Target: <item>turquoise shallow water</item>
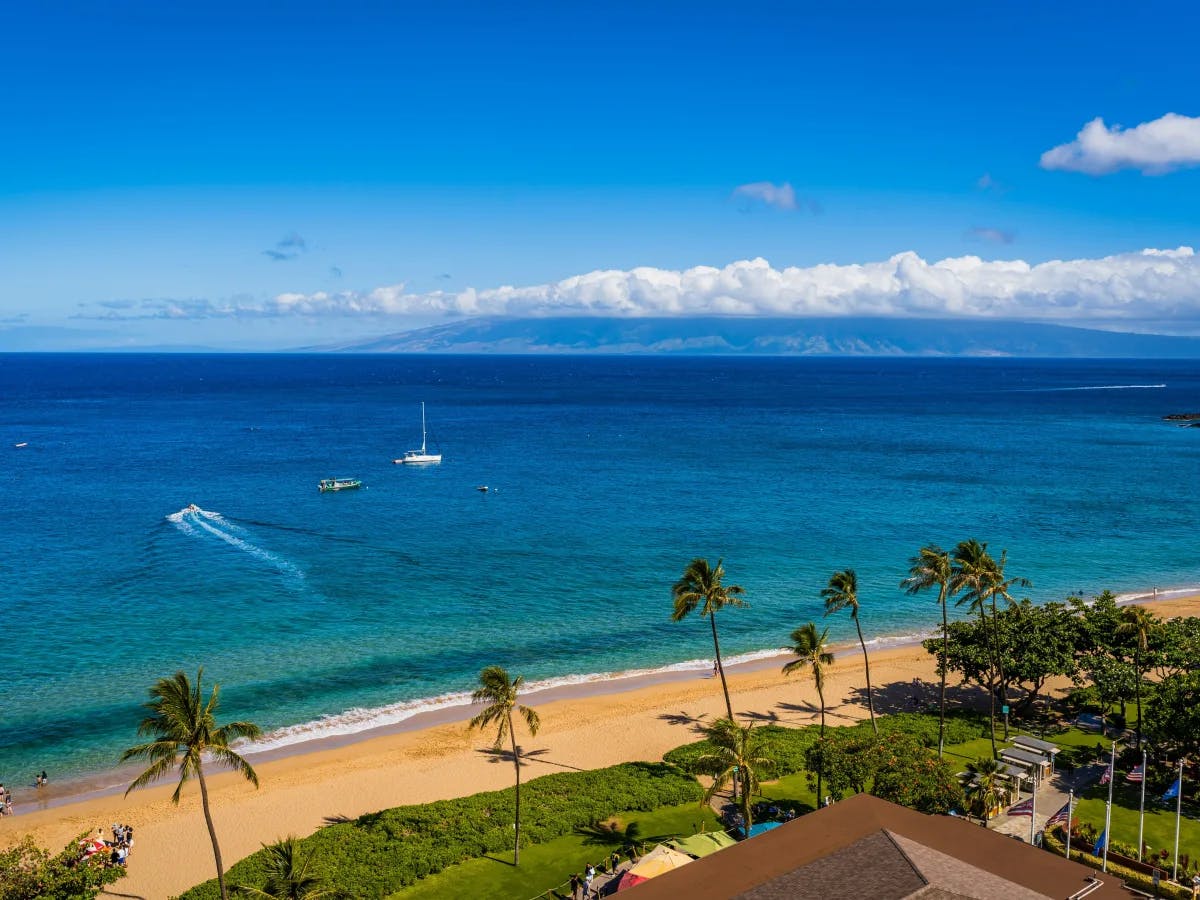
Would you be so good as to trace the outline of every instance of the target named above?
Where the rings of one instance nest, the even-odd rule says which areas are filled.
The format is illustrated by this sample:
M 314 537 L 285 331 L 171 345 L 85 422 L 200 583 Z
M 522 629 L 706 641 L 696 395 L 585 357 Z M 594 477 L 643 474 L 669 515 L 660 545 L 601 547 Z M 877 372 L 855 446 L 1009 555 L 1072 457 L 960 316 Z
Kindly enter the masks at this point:
M 1200 364 L 1177 361 L 1099 361 L 213 356 L 80 356 L 0 356 L 0 499 L 5 531 L 0 581 L 8 664 L 0 681 L 0 781 L 23 783 L 44 767 L 60 778 L 104 770 L 134 738 L 139 705 L 154 677 L 201 665 L 223 685 L 225 714 L 257 720 L 278 742 L 397 720 L 429 699 L 468 689 L 481 666 L 498 662 L 534 680 L 661 666 L 710 656 L 709 634 L 701 622 L 670 623 L 669 587 L 692 555 L 725 556 L 729 579 L 744 586 L 753 607 L 722 617 L 722 636 L 729 654 L 778 647 L 793 627 L 820 615 L 819 591 L 835 568 L 855 567 L 860 577 L 864 627 L 873 637 L 911 634 L 931 628 L 938 614 L 930 598 L 908 599 L 897 588 L 908 558 L 922 543 L 974 536 L 1010 551 L 1010 571 L 1031 578 L 1033 599 L 1057 599 L 1072 591 L 1135 591 L 1200 583 L 1192 486 L 1200 469 L 1200 431 L 1162 423 L 1164 413 L 1200 410 Z M 418 443 L 421 400 L 444 464 L 420 470 L 390 462 Z M 362 491 L 319 495 L 316 481 L 336 474 L 363 478 Z M 836 619 L 832 633 L 848 639 L 850 621 Z

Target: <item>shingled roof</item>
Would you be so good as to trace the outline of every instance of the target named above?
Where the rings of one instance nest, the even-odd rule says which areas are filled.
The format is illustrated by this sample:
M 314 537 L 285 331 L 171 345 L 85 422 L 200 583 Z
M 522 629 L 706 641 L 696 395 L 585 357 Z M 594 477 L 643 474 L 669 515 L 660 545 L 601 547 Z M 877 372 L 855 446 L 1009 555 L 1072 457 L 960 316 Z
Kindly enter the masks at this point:
M 1089 900 L 1129 900 L 1118 879 L 955 817 L 929 816 L 862 793 L 622 892 L 632 900 L 822 900 L 832 897 L 862 897 L 877 900 L 996 900 L 1066 900 L 1088 889 L 1096 878 L 1103 882 L 1086 893 Z

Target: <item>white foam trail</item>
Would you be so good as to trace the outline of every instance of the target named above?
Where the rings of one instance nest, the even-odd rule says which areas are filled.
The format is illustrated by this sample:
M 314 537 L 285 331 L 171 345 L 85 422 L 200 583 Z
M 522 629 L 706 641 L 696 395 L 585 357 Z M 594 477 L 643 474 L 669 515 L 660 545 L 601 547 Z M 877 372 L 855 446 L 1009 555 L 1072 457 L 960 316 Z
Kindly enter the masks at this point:
M 1038 389 L 1043 392 L 1090 391 L 1109 390 L 1163 389 L 1168 386 L 1165 384 L 1126 384 L 1048 388 Z
M 199 536 L 198 528 L 272 566 L 281 572 L 297 579 L 304 579 L 304 573 L 292 563 L 230 532 L 233 531 L 246 532 L 243 528 L 232 523 L 216 512 L 186 506 L 184 509 L 166 516 L 183 534 Z

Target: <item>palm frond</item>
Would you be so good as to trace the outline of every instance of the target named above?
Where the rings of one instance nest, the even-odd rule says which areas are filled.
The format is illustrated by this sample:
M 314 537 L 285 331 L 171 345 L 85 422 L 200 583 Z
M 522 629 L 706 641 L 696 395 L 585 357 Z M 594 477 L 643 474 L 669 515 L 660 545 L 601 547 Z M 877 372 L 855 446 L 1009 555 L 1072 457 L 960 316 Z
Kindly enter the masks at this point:
M 129 786 L 125 792 L 125 797 L 134 790 L 143 787 L 159 780 L 167 776 L 175 766 L 175 758 L 165 757 L 157 760 L 137 777 Z

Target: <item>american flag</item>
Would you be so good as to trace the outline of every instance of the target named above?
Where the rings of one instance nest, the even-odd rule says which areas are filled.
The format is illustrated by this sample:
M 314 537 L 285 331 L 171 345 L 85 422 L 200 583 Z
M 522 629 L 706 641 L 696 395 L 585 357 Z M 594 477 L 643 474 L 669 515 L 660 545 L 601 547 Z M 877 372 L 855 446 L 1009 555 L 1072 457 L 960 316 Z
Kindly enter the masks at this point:
M 1144 779 L 1144 773 L 1142 765 L 1138 765 L 1125 776 L 1125 781 L 1133 783 L 1141 783 Z
M 1106 768 L 1099 781 L 1099 785 L 1106 785 L 1110 782 L 1112 775 L 1112 768 L 1111 765 Z
M 1048 829 L 1058 825 L 1067 825 L 1071 815 L 1071 803 L 1069 802 L 1047 819 L 1045 827 Z
M 1033 798 L 1016 804 L 1008 809 L 1007 814 L 1010 816 L 1028 816 L 1032 817 L 1033 813 Z

